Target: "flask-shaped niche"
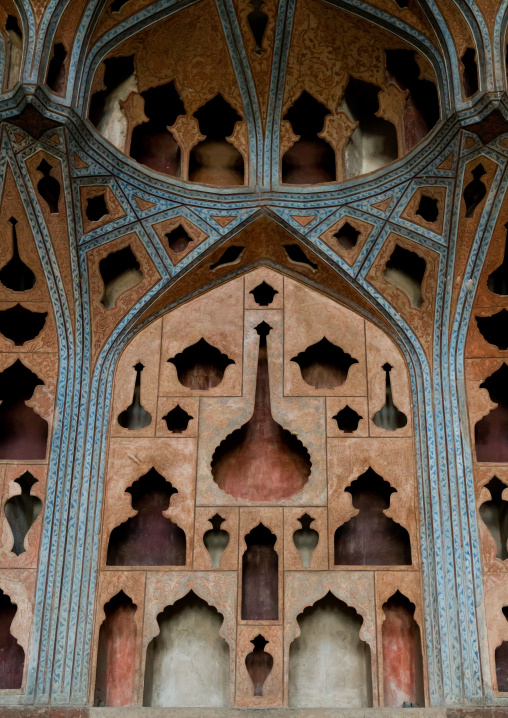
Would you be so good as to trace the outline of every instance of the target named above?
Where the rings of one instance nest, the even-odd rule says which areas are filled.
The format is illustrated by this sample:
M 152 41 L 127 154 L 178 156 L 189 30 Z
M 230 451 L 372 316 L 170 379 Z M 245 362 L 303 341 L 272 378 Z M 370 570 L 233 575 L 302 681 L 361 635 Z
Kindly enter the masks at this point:
M 315 520 L 306 513 L 298 519 L 302 527 L 293 533 L 293 542 L 301 557 L 303 567 L 308 568 L 311 564 L 313 553 L 319 542 L 319 535 L 317 531 L 311 527 L 311 523 Z
M 218 514 L 215 514 L 209 521 L 212 525 L 212 529 L 206 531 L 203 537 L 203 541 L 212 561 L 212 568 L 219 568 L 221 559 L 229 543 L 230 537 L 228 532 L 221 528 L 222 523 L 226 520 Z
M 387 362 L 381 367 L 385 373 L 385 403 L 381 409 L 373 415 L 373 423 L 379 428 L 389 431 L 394 431 L 407 425 L 407 416 L 394 404 L 391 385 L 390 373 L 393 367 Z
M 241 614 L 242 620 L 252 620 L 261 621 L 278 619 L 278 555 L 274 548 L 277 538 L 267 527 L 261 523 L 245 537 L 247 548 L 242 557 L 242 601 Z
M 141 373 L 144 369 L 144 365 L 140 361 L 133 367 L 136 373 L 136 376 L 132 402 L 127 409 L 120 413 L 118 417 L 118 422 L 121 427 L 131 430 L 137 430 L 142 429 L 150 425 L 152 418 L 150 413 L 144 409 L 141 403 Z
M 265 682 L 273 668 L 273 656 L 264 649 L 269 642 L 260 634 L 250 642 L 253 644 L 253 651 L 246 656 L 245 662 L 247 670 L 252 681 L 254 690 L 253 696 L 263 696 L 263 687 Z
M 221 489 L 236 498 L 265 501 L 283 499 L 291 496 L 300 491 L 308 480 L 311 468 L 309 453 L 300 440 L 293 434 L 279 425 L 273 418 L 271 408 L 267 342 L 266 338 L 271 328 L 266 322 L 262 322 L 255 328 L 259 335 L 259 346 L 255 396 L 253 412 L 247 423 L 227 436 L 216 449 L 212 457 L 211 468 L 214 480 Z
M 486 485 L 486 489 L 490 491 L 491 499 L 483 503 L 479 508 L 480 515 L 496 544 L 496 557 L 504 561 L 508 558 L 508 502 L 501 496 L 507 487 L 501 480 L 494 476 Z

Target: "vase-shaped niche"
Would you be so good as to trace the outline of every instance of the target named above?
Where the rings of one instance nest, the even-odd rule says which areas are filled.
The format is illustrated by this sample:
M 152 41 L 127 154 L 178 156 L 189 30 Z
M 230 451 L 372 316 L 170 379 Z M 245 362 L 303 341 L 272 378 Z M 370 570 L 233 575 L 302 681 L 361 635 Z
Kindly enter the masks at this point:
M 186 565 L 186 533 L 172 521 L 163 515 L 169 507 L 171 496 L 178 491 L 153 468 L 149 472 L 136 481 L 125 491 L 132 495 L 132 506 L 138 513 L 113 530 L 110 537 L 107 555 L 107 565 L 120 566 L 175 566 Z
M 268 643 L 261 634 L 251 641 L 254 650 L 247 655 L 245 661 L 246 667 L 253 684 L 253 696 L 263 696 L 263 687 L 265 682 L 273 668 L 273 656 L 264 649 Z
M 0 450 L 0 460 L 45 460 L 48 435 L 48 423 L 25 403 L 31 399 L 37 386 L 44 385 L 44 382 L 25 366 L 20 360 L 17 360 L 0 374 Z
M 25 551 L 24 542 L 27 535 L 31 527 L 41 512 L 42 506 L 42 501 L 37 497 L 31 495 L 31 489 L 38 480 L 34 478 L 30 472 L 26 471 L 15 481 L 21 488 L 21 493 L 11 497 L 5 503 L 4 510 L 6 517 L 12 532 L 14 541 L 11 551 L 18 556 Z
M 32 289 L 35 284 L 36 280 L 35 276 L 31 269 L 23 262 L 19 254 L 18 242 L 16 228 L 18 222 L 13 216 L 8 220 L 11 225 L 12 241 L 12 255 L 10 259 L 0 271 L 0 281 L 4 286 L 13 291 L 21 292 Z
M 175 434 L 179 434 L 184 432 L 187 430 L 189 423 L 194 417 L 189 414 L 178 404 L 162 418 L 166 423 L 168 431 Z
M 508 538 L 508 501 L 504 500 L 502 495 L 507 486 L 498 477 L 494 477 L 487 483 L 485 488 L 489 490 L 491 496 L 491 500 L 484 502 L 479 509 L 480 515 L 496 544 L 496 554 L 497 558 L 504 560 L 508 558 L 508 550 L 507 546 Z
M 259 500 L 264 501 L 288 498 L 301 490 L 308 480 L 311 468 L 310 456 L 303 444 L 294 434 L 283 428 L 272 418 L 267 343 L 266 338 L 271 328 L 266 322 L 262 322 L 255 328 L 259 335 L 259 347 L 254 406 L 252 415 L 248 422 L 234 431 L 219 444 L 212 457 L 211 468 L 214 480 L 223 491 L 235 497 L 254 501 Z
M 351 483 L 345 490 L 351 494 L 354 508 L 360 511 L 336 530 L 334 543 L 335 557 L 335 565 L 412 565 L 410 539 L 407 530 L 384 514 L 390 505 L 390 495 L 396 491 L 391 485 L 370 468 L 365 473 Z
M 206 531 L 203 537 L 203 541 L 212 561 L 212 568 L 219 568 L 221 559 L 229 543 L 230 537 L 228 532 L 221 528 L 222 523 L 226 520 L 216 513 L 209 521 L 212 525 L 212 529 Z
M 289 705 L 293 708 L 356 708 L 372 706 L 372 681 L 370 647 L 359 636 L 363 620 L 355 610 L 329 593 L 311 606 L 306 608 L 298 617 L 300 634 L 291 645 L 289 655 Z
M 476 454 L 478 462 L 497 462 L 501 463 L 508 462 L 508 366 L 504 362 L 501 367 L 497 370 L 480 385 L 480 389 L 487 389 L 491 401 L 498 405 L 475 424 L 475 438 Z
M 306 513 L 298 519 L 302 527 L 293 533 L 293 542 L 301 557 L 303 567 L 308 568 L 311 563 L 313 553 L 319 541 L 319 535 L 317 531 L 311 527 L 311 523 L 315 520 Z
M 229 647 L 225 640 L 219 635 L 224 617 L 191 591 L 173 605 L 167 607 L 158 616 L 159 633 L 147 646 L 143 705 L 154 707 L 227 707 L 230 676 Z
M 383 605 L 384 618 L 382 629 L 384 707 L 424 706 L 423 666 L 421 644 L 420 629 L 414 618 L 415 606 L 398 591 Z
M 242 620 L 254 620 L 258 621 L 278 619 L 278 555 L 274 548 L 276 536 L 266 527 L 261 523 L 245 537 L 247 548 L 242 557 L 242 603 L 241 614 Z
M 232 136 L 236 125 L 242 118 L 236 111 L 219 93 L 193 114 L 199 122 L 199 130 L 206 137 L 191 150 L 189 161 L 189 180 L 205 184 L 210 184 L 218 186 L 232 186 L 244 184 L 244 161 L 240 152 L 226 139 Z
M 150 425 L 152 418 L 150 413 L 144 409 L 141 403 L 141 373 L 144 369 L 144 365 L 140 361 L 133 367 L 136 373 L 135 383 L 132 402 L 127 409 L 121 412 L 118 417 L 118 422 L 121 427 L 131 430 L 136 430 L 144 428 Z
M 17 606 L 11 601 L 10 597 L 0 589 L 0 689 L 20 689 L 22 684 L 25 656 L 24 651 L 15 638 L 11 633 L 11 626 L 17 611 Z
M 137 608 L 132 601 L 124 592 L 120 591 L 104 606 L 105 618 L 100 628 L 98 648 L 94 702 L 94 706 L 125 706 L 133 703 L 134 699 L 136 652 L 136 638 L 137 630 L 134 618 Z
M 334 150 L 328 142 L 319 135 L 323 131 L 325 118 L 330 114 L 329 110 L 308 93 L 304 91 L 287 112 L 283 118 L 291 124 L 293 132 L 299 137 L 296 141 L 285 153 L 282 159 L 282 182 L 289 184 L 315 184 L 336 181 L 336 159 Z
M 168 363 L 172 363 L 176 369 L 179 382 L 184 386 L 192 390 L 208 390 L 219 385 L 223 379 L 227 367 L 236 363 L 217 348 L 210 344 L 202 337 L 198 342 L 188 347 L 168 360 Z
M 385 373 L 385 403 L 380 410 L 375 413 L 373 417 L 373 423 L 379 428 L 389 431 L 394 431 L 407 425 L 407 416 L 394 404 L 391 385 L 390 373 L 393 367 L 387 362 L 381 367 Z

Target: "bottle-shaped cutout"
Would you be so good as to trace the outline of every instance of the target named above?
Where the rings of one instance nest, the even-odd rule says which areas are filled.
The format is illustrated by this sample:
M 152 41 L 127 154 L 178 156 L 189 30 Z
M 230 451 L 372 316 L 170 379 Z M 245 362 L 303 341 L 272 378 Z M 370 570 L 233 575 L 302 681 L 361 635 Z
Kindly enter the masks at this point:
M 145 428 L 150 425 L 152 418 L 150 413 L 144 409 L 141 403 L 141 373 L 144 369 L 144 365 L 140 361 L 133 367 L 136 372 L 136 376 L 132 402 L 127 409 L 121 412 L 118 417 L 118 422 L 120 426 L 129 430 L 136 430 Z
M 486 195 L 486 186 L 480 178 L 487 173 L 482 164 L 478 164 L 472 171 L 473 179 L 465 188 L 463 194 L 466 207 L 465 218 L 472 218 L 477 207 Z
M 44 158 L 37 167 L 37 171 L 41 172 L 43 176 L 39 180 L 37 186 L 37 190 L 48 206 L 51 214 L 57 214 L 61 188 L 58 180 L 50 174 L 53 167 Z
M 0 281 L 6 288 L 20 292 L 30 290 L 35 284 L 36 279 L 34 274 L 30 268 L 21 260 L 19 253 L 16 225 L 18 222 L 13 216 L 9 220 L 12 232 L 12 257 L 0 271 Z
M 508 558 L 508 550 L 507 546 L 508 538 L 508 501 L 502 498 L 503 491 L 508 488 L 500 479 L 495 476 L 485 485 L 491 496 L 491 500 L 485 502 L 481 505 L 479 510 L 481 518 L 487 527 L 496 544 L 496 557 L 504 561 Z
M 273 667 L 273 656 L 269 653 L 265 651 L 265 647 L 269 642 L 260 634 L 250 642 L 254 645 L 254 650 L 246 656 L 245 663 L 248 672 L 253 684 L 254 690 L 254 696 L 263 696 L 263 687 Z
M 263 0 L 250 0 L 249 5 L 254 9 L 248 14 L 247 18 L 251 31 L 256 42 L 256 47 L 254 51 L 257 55 L 261 55 L 264 51 L 263 46 L 263 40 L 268 21 L 268 16 L 262 9 L 263 5 L 265 4 Z
M 311 563 L 313 553 L 319 542 L 319 535 L 317 531 L 311 527 L 311 523 L 316 520 L 306 513 L 298 519 L 302 527 L 293 533 L 293 542 L 301 557 L 303 567 L 308 568 Z
M 373 421 L 377 427 L 388 431 L 394 431 L 407 425 L 407 416 L 394 404 L 393 399 L 391 385 L 390 373 L 393 368 L 387 361 L 382 367 L 386 374 L 386 378 L 385 403 L 381 409 L 374 414 Z
M 31 527 L 41 512 L 42 506 L 42 502 L 38 497 L 31 495 L 31 490 L 38 480 L 34 478 L 30 472 L 26 471 L 18 478 L 13 481 L 21 487 L 21 493 L 13 496 L 6 501 L 4 509 L 5 514 L 13 535 L 14 541 L 11 551 L 18 556 L 25 551 L 24 542 L 27 535 Z
M 264 320 L 255 328 L 259 336 L 259 347 L 254 406 L 251 417 L 244 425 L 227 436 L 216 449 L 212 458 L 211 467 L 214 480 L 223 491 L 237 498 L 266 501 L 283 499 L 292 496 L 302 490 L 310 475 L 311 465 L 309 453 L 298 437 L 278 424 L 272 417 L 268 360 L 267 337 L 271 328 Z
M 505 241 L 505 245 L 502 263 L 489 275 L 487 282 L 487 287 L 492 293 L 503 296 L 508 295 L 508 233 Z M 508 231 L 508 222 L 504 226 Z
M 221 559 L 229 543 L 230 537 L 228 532 L 221 528 L 222 523 L 226 520 L 217 513 L 208 521 L 212 524 L 212 529 L 206 531 L 203 537 L 203 541 L 212 561 L 212 568 L 219 568 Z

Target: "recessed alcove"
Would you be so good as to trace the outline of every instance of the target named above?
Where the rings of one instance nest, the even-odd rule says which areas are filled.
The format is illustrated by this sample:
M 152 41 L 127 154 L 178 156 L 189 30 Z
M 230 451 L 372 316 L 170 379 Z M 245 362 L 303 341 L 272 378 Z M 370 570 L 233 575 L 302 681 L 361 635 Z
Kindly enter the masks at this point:
M 475 210 L 484 198 L 486 194 L 487 190 L 485 185 L 481 178 L 486 174 L 486 171 L 481 163 L 480 163 L 474 167 L 471 173 L 473 178 L 465 187 L 463 194 L 466 209 L 465 216 L 467 218 L 471 218 L 475 215 Z
M 422 194 L 415 214 L 427 222 L 434 223 L 438 219 L 439 213 L 438 199 Z
M 497 405 L 485 416 L 475 424 L 475 437 L 476 457 L 479 462 L 492 462 L 501 463 L 508 462 L 508 435 L 505 428 L 508 423 L 508 366 L 503 362 L 502 366 L 480 384 L 480 389 L 486 389 L 491 400 Z
M 398 145 L 396 128 L 392 123 L 379 116 L 379 104 L 378 95 L 381 88 L 375 85 L 350 76 L 340 107 L 357 126 L 354 130 L 345 149 L 344 155 L 345 169 L 347 179 L 371 172 L 385 166 L 398 158 Z
M 52 57 L 49 63 L 46 83 L 52 91 L 58 94 L 62 94 L 65 89 L 66 73 L 65 61 L 68 53 L 63 43 L 55 43 L 53 46 L 53 50 Z
M 31 494 L 32 487 L 38 482 L 29 471 L 25 471 L 20 477 L 13 481 L 19 485 L 21 492 L 10 497 L 5 503 L 4 508 L 4 512 L 13 536 L 13 544 L 11 550 L 17 557 L 26 551 L 24 544 L 27 535 L 42 509 L 42 501 L 37 497 Z
M 8 39 L 6 51 L 5 64 L 6 89 L 11 90 L 16 84 L 20 78 L 23 55 L 23 35 L 18 18 L 14 15 L 8 13 L 5 25 L 5 29 Z
M 51 214 L 58 214 L 59 210 L 59 201 L 61 190 L 60 182 L 51 173 L 54 168 L 50 163 L 43 159 L 37 168 L 37 171 L 41 173 L 42 175 L 37 184 L 37 188 L 38 192 L 46 204 Z
M 133 483 L 125 492 L 131 494 L 132 508 L 138 513 L 111 531 L 107 552 L 107 566 L 181 566 L 186 564 L 186 539 L 185 532 L 176 523 L 162 515 L 169 509 L 171 497 L 179 491 L 153 468 L 149 472 Z
M 11 626 L 17 611 L 17 606 L 4 591 L 0 589 L 0 689 L 19 689 L 22 685 L 24 667 L 25 655 L 23 648 L 19 645 L 16 639 L 11 633 Z
M 0 311 L 0 333 L 13 342 L 15 346 L 21 346 L 37 337 L 45 326 L 47 316 L 49 312 L 35 312 L 18 303 L 13 307 Z
M 247 548 L 243 554 L 242 563 L 241 620 L 264 621 L 275 621 L 279 619 L 278 574 L 278 555 L 274 548 L 277 538 L 267 527 L 260 523 L 244 538 Z
M 490 493 L 490 500 L 485 501 L 480 507 L 479 511 L 481 518 L 488 529 L 496 545 L 496 557 L 504 561 L 508 558 L 508 502 L 502 496 L 504 490 L 508 488 L 506 484 L 500 480 L 496 475 L 484 486 Z
M 310 346 L 304 351 L 290 359 L 299 365 L 303 380 L 308 384 L 316 389 L 332 389 L 342 385 L 347 379 L 349 370 L 352 365 L 357 364 L 358 360 L 342 350 L 342 348 L 332 343 L 324 336 L 320 341 Z
M 146 653 L 143 705 L 154 707 L 222 707 L 228 705 L 229 680 L 229 646 L 219 634 L 224 616 L 191 591 L 157 616 L 159 632 L 149 644 Z
M 44 460 L 46 456 L 48 433 L 48 422 L 26 404 L 32 397 L 36 387 L 44 385 L 43 381 L 18 359 L 0 374 L 0 460 Z
M 104 193 L 87 198 L 87 206 L 85 212 L 87 219 L 92 222 L 98 222 L 105 216 L 109 214 L 109 212 Z
M 113 308 L 121 294 L 137 285 L 143 279 L 143 273 L 130 245 L 109 254 L 99 262 L 99 269 L 104 285 L 104 290 L 101 302 L 105 309 L 109 309 Z
M 336 422 L 339 430 L 349 434 L 355 432 L 358 428 L 359 422 L 363 417 L 348 405 L 347 405 L 332 417 Z
M 180 224 L 165 235 L 167 240 L 169 249 L 176 254 L 180 254 L 186 250 L 188 246 L 193 240 L 181 224 Z
M 462 77 L 464 93 L 467 98 L 471 97 L 477 92 L 479 88 L 478 67 L 476 59 L 476 50 L 468 46 L 461 57 L 462 69 Z
M 191 150 L 189 162 L 189 181 L 220 186 L 230 186 L 243 185 L 245 172 L 244 165 L 244 160 L 240 152 L 227 138 L 232 137 L 236 124 L 243 119 L 234 108 L 219 93 L 194 113 L 194 117 L 199 121 L 199 128 L 205 139 L 200 142 Z
M 496 675 L 498 692 L 508 692 L 508 641 L 504 641 L 496 647 L 495 654 Z M 508 606 L 505 606 L 501 609 L 505 619 L 508 621 Z
M 136 623 L 134 618 L 137 608 L 130 597 L 121 590 L 104 606 L 105 618 L 100 628 L 98 644 L 94 699 L 94 705 L 114 707 L 131 705 L 134 700 L 134 689 L 136 681 L 136 653 L 137 631 Z
M 167 361 L 176 367 L 179 382 L 184 386 L 192 390 L 208 390 L 217 386 L 222 382 L 226 368 L 236 363 L 217 348 L 208 343 L 205 339 L 201 338 L 198 342 L 188 347 Z
M 424 691 L 423 664 L 420 629 L 414 618 L 415 605 L 397 590 L 383 606 L 384 618 L 382 628 L 383 684 L 384 706 L 395 708 L 411 706 L 423 707 L 425 703 Z
M 487 282 L 487 286 L 490 292 L 497 295 L 504 296 L 508 295 L 508 233 L 505 242 L 503 257 L 501 264 L 488 276 Z M 505 227 L 508 231 L 508 223 L 506 223 Z
M 347 220 L 334 235 L 333 235 L 339 246 L 346 250 L 353 249 L 356 245 L 361 232 L 352 225 Z
M 422 307 L 424 300 L 422 293 L 422 284 L 426 269 L 426 263 L 425 259 L 415 252 L 411 251 L 400 245 L 396 244 L 392 253 L 386 265 L 383 275 L 387 282 L 397 288 L 404 292 L 413 307 L 420 309 Z
M 268 306 L 272 303 L 274 299 L 276 294 L 278 294 L 278 290 L 276 290 L 270 285 L 267 282 L 263 281 L 252 290 L 249 292 L 252 294 L 255 301 L 258 305 L 264 307 Z
M 186 431 L 190 422 L 194 417 L 189 414 L 178 404 L 165 415 L 161 418 L 165 421 L 168 431 L 174 434 L 180 434 Z
M 508 348 L 508 312 L 505 308 L 494 314 L 486 317 L 478 316 L 475 317 L 478 328 L 484 339 L 490 344 L 496 346 L 499 350 L 504 351 Z
M 330 115 L 330 111 L 305 90 L 285 114 L 283 119 L 290 122 L 293 132 L 299 137 L 294 144 L 285 153 L 282 159 L 282 182 L 288 184 L 316 184 L 336 181 L 336 160 L 334 150 L 326 140 L 318 136 L 323 130 L 325 118 Z
M 104 60 L 104 66 L 103 89 L 99 90 L 93 94 L 90 101 L 89 118 L 103 137 L 121 151 L 125 151 L 128 127 L 128 121 L 123 104 L 132 92 L 137 91 L 137 82 L 134 65 L 134 55 L 113 57 Z
M 144 113 L 148 120 L 136 126 L 132 133 L 130 148 L 130 155 L 141 164 L 153 170 L 178 178 L 181 174 L 181 150 L 176 139 L 168 128 L 172 126 L 180 115 L 185 115 L 185 108 L 173 81 L 149 89 L 141 93 L 144 103 Z
M 291 645 L 289 655 L 289 705 L 293 708 L 356 708 L 372 706 L 372 680 L 370 647 L 359 636 L 363 620 L 356 610 L 328 592 L 325 596 L 303 611 L 298 617 L 300 634 Z
M 412 564 L 410 538 L 406 529 L 385 514 L 390 505 L 390 497 L 396 490 L 370 467 L 367 471 L 349 485 L 345 491 L 351 494 L 353 507 L 358 510 L 357 514 L 336 529 L 334 537 L 334 565 L 384 565 L 388 566 Z
M 235 264 L 239 261 L 244 250 L 244 247 L 232 245 L 226 249 L 216 262 L 210 264 L 210 270 L 215 270 L 222 267 Z

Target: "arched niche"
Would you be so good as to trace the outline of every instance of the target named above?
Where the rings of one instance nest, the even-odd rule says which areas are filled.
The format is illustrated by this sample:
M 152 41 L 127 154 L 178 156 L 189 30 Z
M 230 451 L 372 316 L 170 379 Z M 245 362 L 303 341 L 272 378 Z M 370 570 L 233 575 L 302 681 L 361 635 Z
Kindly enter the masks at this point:
M 248 131 L 240 92 L 216 7 L 210 0 L 200 0 L 127 38 L 102 58 L 91 83 L 89 96 L 88 117 L 99 133 L 115 147 L 150 169 L 176 178 L 216 186 L 240 186 L 248 183 Z

